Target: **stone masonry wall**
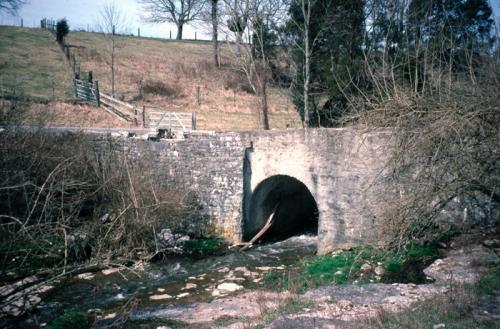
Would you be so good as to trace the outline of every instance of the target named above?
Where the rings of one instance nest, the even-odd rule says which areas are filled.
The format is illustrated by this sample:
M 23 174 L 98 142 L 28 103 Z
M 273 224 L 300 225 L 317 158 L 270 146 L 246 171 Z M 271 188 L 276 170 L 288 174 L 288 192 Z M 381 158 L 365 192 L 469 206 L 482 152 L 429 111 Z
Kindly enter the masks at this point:
M 387 148 L 391 135 L 386 132 L 368 132 L 352 128 L 340 129 L 304 129 L 232 133 L 193 133 L 185 139 L 161 140 L 157 142 L 126 138 L 116 139 L 116 147 L 126 150 L 127 156 L 139 161 L 149 161 L 157 178 L 167 184 L 179 184 L 196 192 L 202 211 L 212 218 L 219 232 L 231 241 L 241 241 L 244 219 L 248 211 L 248 199 L 260 182 L 274 175 L 286 175 L 296 178 L 306 185 L 317 202 L 319 213 L 319 239 L 318 252 L 323 253 L 337 247 L 343 247 L 358 243 L 377 242 L 377 219 L 381 210 L 377 206 L 377 197 L 388 190 L 379 178 L 384 177 Z

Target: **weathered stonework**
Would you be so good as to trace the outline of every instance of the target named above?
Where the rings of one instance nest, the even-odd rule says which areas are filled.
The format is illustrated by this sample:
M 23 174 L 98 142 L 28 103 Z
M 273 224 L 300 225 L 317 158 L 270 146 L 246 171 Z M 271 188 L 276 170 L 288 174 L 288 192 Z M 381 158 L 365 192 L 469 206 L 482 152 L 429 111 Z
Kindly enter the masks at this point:
M 383 181 L 391 134 L 385 131 L 365 131 L 354 128 L 337 129 L 277 130 L 269 131 L 216 133 L 192 133 L 184 139 L 161 140 L 156 142 L 125 138 L 117 139 L 117 145 L 127 150 L 126 155 L 140 161 L 151 161 L 156 176 L 167 184 L 178 184 L 195 191 L 203 212 L 212 218 L 219 232 L 231 241 L 238 242 L 242 239 L 245 219 L 248 215 L 249 199 L 252 193 L 262 181 L 275 175 L 286 175 L 294 178 L 306 185 L 316 202 L 319 210 L 318 253 L 325 253 L 333 248 L 350 246 L 359 243 L 377 243 L 377 220 L 379 213 L 377 198 L 385 192 Z

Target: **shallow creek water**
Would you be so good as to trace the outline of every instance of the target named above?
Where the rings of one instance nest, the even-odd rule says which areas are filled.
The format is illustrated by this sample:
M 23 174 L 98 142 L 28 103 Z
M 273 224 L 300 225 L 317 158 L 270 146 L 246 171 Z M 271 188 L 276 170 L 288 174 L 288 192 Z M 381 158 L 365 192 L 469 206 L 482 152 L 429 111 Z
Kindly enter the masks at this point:
M 142 269 L 131 273 L 127 271 L 115 272 L 107 275 L 101 272 L 76 277 L 55 288 L 44 299 L 41 318 L 47 318 L 50 314 L 61 313 L 62 310 L 75 309 L 86 312 L 95 309 L 101 318 L 112 317 L 114 313 L 118 313 L 132 297 L 136 301 L 135 309 L 139 311 L 146 308 L 188 304 L 209 301 L 215 297 L 230 295 L 230 292 L 217 290 L 217 286 L 223 283 L 234 283 L 246 289 L 253 289 L 262 285 L 264 274 L 270 270 L 283 271 L 295 267 L 303 257 L 315 254 L 317 240 L 315 236 L 300 235 L 277 243 L 258 246 L 248 250 L 231 250 L 221 256 L 213 256 L 202 259 L 182 258 L 171 258 L 159 263 L 148 264 Z

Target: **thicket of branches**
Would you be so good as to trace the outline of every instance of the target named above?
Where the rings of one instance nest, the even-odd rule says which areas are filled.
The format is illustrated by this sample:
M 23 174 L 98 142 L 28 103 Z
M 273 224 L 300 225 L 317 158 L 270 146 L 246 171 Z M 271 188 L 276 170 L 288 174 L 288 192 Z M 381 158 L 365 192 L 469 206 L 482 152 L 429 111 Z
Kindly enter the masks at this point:
M 499 133 L 500 109 L 498 94 L 500 87 L 500 63 L 492 29 L 491 10 L 484 1 L 412 1 L 409 5 L 404 1 L 385 2 L 373 1 L 372 16 L 373 22 L 363 57 L 364 84 L 353 93 L 344 95 L 348 103 L 345 114 L 337 122 L 344 125 L 361 124 L 372 127 L 393 129 L 397 138 L 392 156 L 393 182 L 399 189 L 399 197 L 391 198 L 386 217 L 390 230 L 386 230 L 388 241 L 399 247 L 410 239 L 424 237 L 446 219 L 493 224 L 498 220 L 500 201 Z
M 105 266 L 146 259 L 161 250 L 156 240 L 156 234 L 163 228 L 196 234 L 201 234 L 205 224 L 195 212 L 198 208 L 194 197 L 180 190 L 161 185 L 153 175 L 146 157 L 140 162 L 127 161 L 122 150 L 112 148 L 116 141 L 112 143 L 104 139 L 99 143 L 89 137 L 76 134 L 53 135 L 37 131 L 20 131 L 10 128 L 0 133 L 0 245 L 0 274 L 3 282 L 15 279 L 9 271 L 22 276 L 36 273 L 43 269 L 53 273 L 69 271 L 87 260 Z

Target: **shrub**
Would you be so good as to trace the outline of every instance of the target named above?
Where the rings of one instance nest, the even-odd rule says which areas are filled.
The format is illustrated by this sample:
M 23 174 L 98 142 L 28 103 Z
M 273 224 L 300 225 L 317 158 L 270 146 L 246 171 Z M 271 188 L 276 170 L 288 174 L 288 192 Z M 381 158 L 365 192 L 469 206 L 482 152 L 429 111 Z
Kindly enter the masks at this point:
M 235 71 L 228 71 L 224 76 L 224 87 L 226 90 L 231 89 L 231 90 L 244 92 L 250 94 L 256 94 L 248 81 L 247 77 L 243 74 L 239 72 Z
M 160 81 L 154 80 L 146 80 L 142 85 L 142 92 L 145 94 L 149 94 L 161 96 L 165 96 L 171 98 L 176 98 L 182 96 L 182 91 L 178 84 L 168 84 Z
M 58 43 L 62 45 L 64 43 L 64 39 L 67 35 L 69 32 L 69 26 L 66 19 L 64 18 L 57 22 L 56 29 L 56 39 Z

